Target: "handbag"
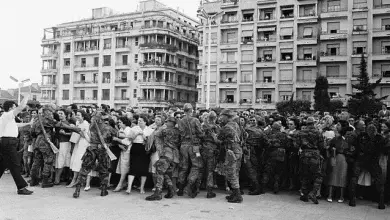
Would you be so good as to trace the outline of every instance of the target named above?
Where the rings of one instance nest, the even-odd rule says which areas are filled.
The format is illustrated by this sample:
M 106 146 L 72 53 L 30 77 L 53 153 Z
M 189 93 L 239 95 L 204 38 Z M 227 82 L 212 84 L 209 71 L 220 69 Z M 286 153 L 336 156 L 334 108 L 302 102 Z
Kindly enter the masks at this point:
M 81 135 L 75 132 L 72 132 L 70 139 L 70 142 L 76 144 L 80 141 Z
M 371 186 L 371 176 L 370 172 L 369 172 L 365 170 L 363 170 L 360 174 L 358 181 L 358 184 L 364 186 Z

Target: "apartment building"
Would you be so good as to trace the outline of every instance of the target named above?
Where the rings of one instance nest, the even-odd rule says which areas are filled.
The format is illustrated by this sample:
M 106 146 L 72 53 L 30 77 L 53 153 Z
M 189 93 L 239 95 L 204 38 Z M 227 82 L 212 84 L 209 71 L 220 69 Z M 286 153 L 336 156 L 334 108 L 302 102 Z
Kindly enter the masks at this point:
M 201 7 L 210 15 L 223 11 L 225 13 L 211 22 L 211 31 L 204 20 L 199 28 L 201 38 L 199 50 L 200 62 L 198 68 L 200 81 L 197 85 L 199 95 L 198 106 L 203 108 L 207 100 L 207 82 L 209 34 L 211 34 L 210 66 L 211 70 L 210 91 L 210 107 L 246 108 L 251 107 L 266 109 L 275 109 L 275 103 L 279 101 L 288 100 L 293 96 L 297 99 L 314 101 L 314 95 L 315 79 L 321 75 L 327 77 L 329 82 L 329 93 L 332 98 L 346 100 L 346 95 L 354 92 L 351 85 L 356 83 L 362 54 L 368 59 L 368 72 L 373 81 L 383 77 L 382 84 L 376 91 L 379 96 L 390 95 L 390 0 L 226 0 L 202 3 Z
M 68 105 L 73 103 L 81 105 L 102 104 L 107 104 L 115 108 L 142 107 L 162 109 L 167 108 L 172 104 L 180 105 L 186 102 L 196 103 L 197 97 L 196 81 L 197 83 L 196 68 L 198 61 L 198 33 L 196 27 L 197 21 L 176 10 L 169 8 L 155 0 L 141 1 L 137 11 L 124 14 L 114 14 L 110 8 L 92 9 L 92 18 L 62 24 L 44 30 L 44 38 L 42 42 L 42 94 L 46 101 L 62 105 Z

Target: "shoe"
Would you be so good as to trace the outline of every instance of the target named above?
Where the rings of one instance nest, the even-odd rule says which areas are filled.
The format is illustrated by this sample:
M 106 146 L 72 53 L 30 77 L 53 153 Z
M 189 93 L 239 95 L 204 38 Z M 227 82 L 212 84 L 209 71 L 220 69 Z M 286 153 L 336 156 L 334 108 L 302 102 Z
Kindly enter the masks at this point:
M 177 187 L 178 187 L 177 196 L 183 196 L 184 194 L 184 188 L 183 184 L 179 183 L 178 182 Z
M 80 194 L 80 192 L 81 186 L 79 185 L 77 185 L 75 191 L 73 195 L 73 198 L 79 198 Z
M 46 178 L 43 178 L 42 186 L 40 187 L 45 188 L 49 188 L 54 186 L 55 185 L 51 182 L 49 182 L 49 179 L 45 177 Z
M 332 203 L 334 201 L 330 198 L 329 198 L 326 200 L 330 203 Z M 339 199 L 339 201 L 340 201 L 340 200 Z
M 300 200 L 304 202 L 308 202 L 309 201 L 307 196 L 303 195 L 301 195 L 300 198 Z
M 77 184 L 75 182 L 71 182 L 70 184 L 65 187 L 67 188 L 72 188 Z
M 18 190 L 17 193 L 19 195 L 30 195 L 34 192 L 29 190 L 28 190 L 25 188 Z
M 230 203 L 241 203 L 243 200 L 243 198 L 241 194 L 239 189 L 233 189 L 233 195 L 230 200 L 227 201 Z
M 339 198 L 338 203 L 344 203 L 344 199 L 340 199 Z
M 158 190 L 155 190 L 154 194 L 153 194 L 150 196 L 146 197 L 146 199 L 144 200 L 151 201 L 158 201 L 162 199 L 162 195 L 160 194 L 162 194 L 161 190 L 157 189 Z
M 233 198 L 233 193 L 232 193 L 224 198 L 228 199 L 226 200 L 231 200 L 232 196 Z
M 102 185 L 101 190 L 101 194 L 99 194 L 103 197 L 108 195 L 107 186 L 108 185 Z
M 256 184 L 255 189 L 253 191 L 249 191 L 248 194 L 249 195 L 260 195 L 261 193 L 261 188 L 260 184 Z
M 308 195 L 308 199 L 309 199 L 315 204 L 319 204 L 319 203 L 316 196 L 312 195 Z
M 38 186 L 39 185 L 39 181 L 37 179 L 33 178 L 31 178 L 30 182 L 29 180 L 30 187 Z
M 354 207 L 356 206 L 356 197 L 352 197 L 354 198 L 351 198 L 349 202 L 349 206 Z
M 120 192 L 122 188 L 122 186 L 118 186 L 112 191 L 115 192 Z
M 216 196 L 217 195 L 213 192 L 211 187 L 208 187 L 207 190 L 207 194 L 206 198 L 215 198 Z
M 153 187 L 152 192 L 155 192 L 156 188 L 154 188 Z
M 84 189 L 84 191 L 89 191 L 91 187 L 90 186 L 86 186 Z
M 168 186 L 168 191 L 166 195 L 165 194 L 164 198 L 169 199 L 174 197 L 174 193 L 173 186 Z
M 274 185 L 274 189 L 273 190 L 274 194 L 278 194 L 279 192 L 279 182 L 277 181 L 275 181 Z

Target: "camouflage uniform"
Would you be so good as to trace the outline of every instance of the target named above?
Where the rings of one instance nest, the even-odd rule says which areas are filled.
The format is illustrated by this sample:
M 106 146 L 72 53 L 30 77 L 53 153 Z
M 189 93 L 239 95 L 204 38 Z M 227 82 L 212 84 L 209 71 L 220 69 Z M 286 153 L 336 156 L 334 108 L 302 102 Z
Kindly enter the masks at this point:
M 263 152 L 267 145 L 267 140 L 264 133 L 260 128 L 256 127 L 248 127 L 245 132 L 248 134 L 243 151 L 244 157 L 244 164 L 249 177 L 252 183 L 257 190 L 249 192 L 250 195 L 254 195 L 260 193 L 256 191 L 259 190 L 260 185 L 258 179 L 261 172 L 261 164 L 263 160 Z
M 272 129 L 266 132 L 268 143 L 267 147 L 265 151 L 265 156 L 266 160 L 265 163 L 264 170 L 261 181 L 262 187 L 262 192 L 264 192 L 265 186 L 269 181 L 271 174 L 274 180 L 274 193 L 277 193 L 279 190 L 279 185 L 281 176 L 285 168 L 285 160 L 286 150 L 290 147 L 287 134 L 284 133 L 279 130 Z
M 43 163 L 42 178 L 43 180 L 42 187 L 51 186 L 49 179 L 53 169 L 53 165 L 55 160 L 55 155 L 45 137 L 40 124 L 39 119 L 33 123 L 31 131 L 36 138 L 34 145 L 34 155 L 33 164 L 31 170 L 31 179 L 32 177 L 31 185 L 33 186 L 38 184 L 39 175 L 39 171 L 40 171 Z M 52 118 L 51 113 L 47 113 L 41 117 L 42 123 L 47 135 L 50 140 L 52 140 L 54 135 L 55 120 Z
M 372 138 L 365 132 L 361 133 L 352 140 L 352 143 L 355 148 L 355 150 L 352 156 L 354 160 L 352 164 L 352 177 L 350 183 L 350 193 L 351 199 L 349 205 L 352 206 L 356 206 L 356 187 L 359 176 L 362 170 L 366 170 L 371 173 L 372 180 L 375 184 L 380 197 L 378 209 L 384 209 L 384 182 L 382 178 L 382 170 L 379 164 L 379 156 L 385 144 L 385 140 L 382 136 L 378 134 Z
M 199 176 L 200 169 L 203 167 L 203 163 L 201 157 L 196 155 L 198 152 L 200 155 L 201 141 L 204 135 L 199 120 L 193 117 L 187 115 L 183 119 L 178 122 L 178 128 L 180 132 L 181 137 L 180 158 L 178 183 L 179 183 L 179 191 L 178 195 L 182 195 L 182 191 L 184 187 L 187 178 L 188 183 L 188 187 L 196 187 L 195 185 Z M 191 162 L 191 168 L 189 174 L 187 173 Z
M 296 141 L 295 146 L 301 148 L 302 152 L 299 159 L 300 161 L 301 190 L 303 194 L 300 200 L 307 201 L 308 195 L 314 203 L 318 203 L 316 197 L 317 193 L 320 189 L 322 183 L 323 177 L 323 158 L 319 152 L 324 148 L 324 142 L 323 137 L 319 131 L 312 125 L 310 125 L 297 133 L 295 141 Z M 312 190 L 309 194 L 309 191 L 312 187 Z
M 110 164 L 110 159 L 108 155 L 106 150 L 101 142 L 96 126 L 98 126 L 105 144 L 109 147 L 112 142 L 112 138 L 117 134 L 117 131 L 109 125 L 105 124 L 101 117 L 101 112 L 95 112 L 91 120 L 92 122 L 90 128 L 90 145 L 87 149 L 82 159 L 82 165 L 80 170 L 79 175 L 76 181 L 76 191 L 74 195 L 75 199 L 79 196 L 80 186 L 86 183 L 87 176 L 92 170 L 96 170 L 99 174 L 100 182 L 101 180 L 102 191 L 101 196 L 104 196 L 108 194 L 106 190 L 108 183 L 109 172 Z M 96 166 L 96 160 L 98 161 Z

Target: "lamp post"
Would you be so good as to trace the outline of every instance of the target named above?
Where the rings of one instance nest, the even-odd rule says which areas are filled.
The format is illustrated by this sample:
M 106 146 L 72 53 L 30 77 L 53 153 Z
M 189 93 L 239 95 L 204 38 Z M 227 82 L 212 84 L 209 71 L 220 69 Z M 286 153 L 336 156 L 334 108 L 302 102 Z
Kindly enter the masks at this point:
M 21 81 L 12 76 L 10 76 L 10 79 L 13 80 L 13 81 L 18 83 L 18 105 L 20 105 L 21 87 L 25 84 L 23 83 L 26 83 L 30 81 L 30 79 L 26 79 Z
M 208 26 L 209 33 L 208 38 L 208 61 L 207 80 L 207 90 L 206 99 L 207 97 L 206 104 L 206 109 L 209 109 L 210 107 L 210 98 L 211 70 L 211 23 L 218 17 L 224 14 L 226 12 L 222 11 L 217 13 L 213 15 L 209 15 L 204 9 L 202 4 L 200 10 L 199 8 L 197 16 L 201 19 L 206 21 L 206 23 Z M 204 35 L 206 34 L 204 31 Z

